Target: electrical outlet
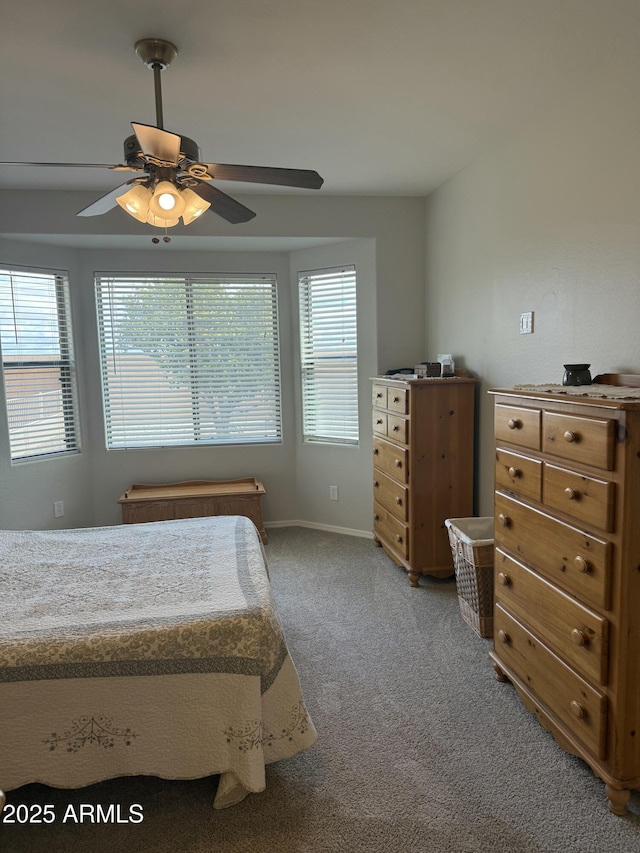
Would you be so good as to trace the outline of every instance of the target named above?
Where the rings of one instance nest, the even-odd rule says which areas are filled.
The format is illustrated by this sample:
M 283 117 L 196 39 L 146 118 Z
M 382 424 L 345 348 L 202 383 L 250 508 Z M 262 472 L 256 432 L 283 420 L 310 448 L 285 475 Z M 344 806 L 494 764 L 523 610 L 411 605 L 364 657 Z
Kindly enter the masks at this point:
M 329 489 L 329 494 L 330 500 L 337 501 L 339 500 L 338 489 L 338 487 L 334 485 L 331 485 Z
M 64 501 L 55 501 L 53 505 L 54 517 L 59 518 L 64 516 Z
M 520 334 L 533 334 L 533 312 L 525 312 L 520 315 Z

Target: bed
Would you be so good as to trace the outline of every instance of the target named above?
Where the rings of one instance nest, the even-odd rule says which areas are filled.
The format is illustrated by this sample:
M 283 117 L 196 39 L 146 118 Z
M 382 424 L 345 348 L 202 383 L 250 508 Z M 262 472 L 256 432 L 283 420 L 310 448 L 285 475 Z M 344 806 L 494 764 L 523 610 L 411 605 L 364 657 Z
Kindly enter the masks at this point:
M 251 520 L 238 515 L 107 527 L 49 531 L 0 531 L 0 544 L 0 788 L 6 792 L 32 781 L 63 788 L 77 788 L 119 776 L 150 775 L 168 779 L 191 779 L 220 774 L 213 807 L 224 808 L 265 787 L 265 764 L 291 757 L 313 745 L 317 734 L 304 704 L 298 675 L 288 650 L 270 588 L 263 545 Z

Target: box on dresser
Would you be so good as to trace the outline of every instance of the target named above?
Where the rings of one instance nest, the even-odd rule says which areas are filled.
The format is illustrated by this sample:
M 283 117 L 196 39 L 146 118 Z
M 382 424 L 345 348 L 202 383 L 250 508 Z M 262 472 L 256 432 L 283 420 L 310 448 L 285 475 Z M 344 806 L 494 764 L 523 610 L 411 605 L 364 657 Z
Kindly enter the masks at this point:
M 495 418 L 495 645 L 491 655 L 499 679 L 512 681 L 524 703 L 564 749 L 583 758 L 604 782 L 611 812 L 624 814 L 631 790 L 640 787 L 640 530 L 636 520 L 640 491 L 640 387 L 625 388 L 614 375 L 596 377 L 591 387 L 521 386 L 512 390 L 493 390 Z M 640 386 L 640 376 L 624 378 Z
M 457 376 L 450 378 L 373 378 L 373 445 L 374 541 L 386 551 L 396 564 L 406 569 L 411 586 L 418 586 L 420 575 L 450 576 L 454 571 L 445 519 L 473 515 L 474 379 L 460 370 Z

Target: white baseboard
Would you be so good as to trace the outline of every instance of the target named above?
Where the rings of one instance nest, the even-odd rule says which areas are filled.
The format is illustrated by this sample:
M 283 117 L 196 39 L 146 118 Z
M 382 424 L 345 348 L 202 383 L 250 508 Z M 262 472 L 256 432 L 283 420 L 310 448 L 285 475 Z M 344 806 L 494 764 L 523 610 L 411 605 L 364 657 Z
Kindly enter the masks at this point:
M 366 531 L 300 520 L 290 520 L 288 521 L 276 521 L 264 523 L 265 528 L 301 527 L 325 531 L 340 534 L 372 539 L 374 534 L 370 531 Z

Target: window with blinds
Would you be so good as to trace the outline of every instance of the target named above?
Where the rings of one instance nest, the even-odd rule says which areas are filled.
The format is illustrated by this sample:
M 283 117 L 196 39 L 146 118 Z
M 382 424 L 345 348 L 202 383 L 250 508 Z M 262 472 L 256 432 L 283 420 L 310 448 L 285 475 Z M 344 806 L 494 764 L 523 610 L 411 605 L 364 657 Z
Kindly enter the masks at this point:
M 0 269 L 0 344 L 11 454 L 12 461 L 17 462 L 41 457 L 78 452 L 77 401 L 67 275 L 56 272 Z
M 354 266 L 298 273 L 299 293 L 301 365 L 303 413 L 303 437 L 305 441 L 357 445 L 358 441 L 357 319 L 356 310 L 356 271 Z
M 278 442 L 282 439 L 277 298 L 277 283 L 274 275 L 170 275 L 102 275 L 96 275 L 96 288 L 106 439 L 108 449 L 152 446 Z

